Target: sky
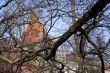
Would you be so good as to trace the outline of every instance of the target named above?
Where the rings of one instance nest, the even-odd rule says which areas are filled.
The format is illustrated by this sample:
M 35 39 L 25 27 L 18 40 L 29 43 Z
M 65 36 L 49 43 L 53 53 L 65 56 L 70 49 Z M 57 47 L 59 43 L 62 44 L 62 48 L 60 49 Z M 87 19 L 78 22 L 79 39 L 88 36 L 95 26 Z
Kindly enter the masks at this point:
M 72 25 L 71 18 L 70 18 L 66 15 L 62 16 L 65 18 L 60 17 L 57 21 L 57 23 L 56 21 L 53 27 L 49 32 L 49 36 L 54 37 L 52 38 L 57 37 L 58 37 L 62 35 L 63 33 L 67 31 L 70 26 Z M 103 39 L 106 43 L 107 41 L 110 36 L 109 37 L 110 31 L 108 33 L 108 30 L 104 28 L 102 28 L 106 31 L 102 31 L 102 30 L 103 29 L 99 30 L 100 28 L 96 29 L 95 29 L 94 33 L 97 34 L 97 35 L 94 35 L 97 36 L 99 34 L 101 33 L 101 35 L 99 36 L 103 37 Z M 77 5 L 75 9 L 76 9 L 76 16 L 77 14 L 80 19 L 81 15 L 80 17 L 81 14 L 82 16 L 83 10 L 84 12 L 87 7 L 87 5 L 85 5 L 79 4 L 83 6 L 79 7 L 81 6 L 78 7 Z M 48 22 L 45 28 L 46 28 L 47 32 L 50 26 L 50 23 L 52 22 Z M 0 6 L 4 4 L 5 0 L 1 0 Z M 62 10 L 69 11 L 70 9 L 70 8 L 66 8 Z M 4 14 L 2 13 L 4 12 L 0 11 L 0 16 Z M 28 3 L 31 5 L 33 5 L 28 2 L 30 1 L 27 0 L 27 5 Z M 107 11 L 106 14 L 109 14 L 110 11 Z M 41 22 L 44 26 L 44 21 L 43 23 L 41 19 Z M 76 5 L 78 2 L 78 0 L 76 0 Z M 59 15 L 61 13 L 62 14 L 64 13 L 60 12 L 59 11 Z M 55 20 L 56 19 L 53 19 L 53 24 Z M 49 14 L 47 13 L 43 14 L 45 15 Z M 87 0 L 83 1 L 84 2 Z M 9 10 L 11 11 L 12 9 Z M 10 13 L 12 12 L 9 12 L 9 14 Z M 16 9 L 16 6 L 15 7 Z M 96 32 L 98 33 L 95 33 Z

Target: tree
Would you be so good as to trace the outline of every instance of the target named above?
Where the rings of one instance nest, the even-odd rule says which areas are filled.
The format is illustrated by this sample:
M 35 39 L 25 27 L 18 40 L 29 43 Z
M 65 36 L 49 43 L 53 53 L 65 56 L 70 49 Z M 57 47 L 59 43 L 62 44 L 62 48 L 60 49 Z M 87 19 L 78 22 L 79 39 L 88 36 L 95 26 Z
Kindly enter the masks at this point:
M 90 1 L 92 0 L 86 1 L 76 1 L 76 3 L 72 2 L 74 0 L 63 0 L 59 1 L 55 0 L 43 0 L 35 1 L 37 0 L 30 1 L 26 0 L 26 1 L 21 0 L 17 0 L 13 1 L 14 0 L 10 0 L 3 2 L 3 3 L 0 7 L 1 14 L 0 17 L 0 26 L 1 30 L 0 35 L 0 41 L 2 45 L 0 46 L 1 52 L 1 53 L 6 52 L 10 53 L 10 49 L 11 50 L 15 48 L 20 49 L 21 55 L 20 55 L 18 60 L 13 62 L 14 61 L 9 62 L 12 63 L 10 64 L 17 63 L 21 65 L 26 62 L 31 61 L 29 60 L 42 60 L 42 65 L 46 65 L 52 72 L 54 70 L 53 67 L 61 73 L 62 73 L 65 65 L 61 62 L 60 62 L 55 59 L 57 50 L 59 46 L 60 48 L 62 44 L 67 42 L 70 44 L 74 45 L 76 44 L 72 43 L 71 42 L 67 40 L 72 38 L 69 38 L 74 35 L 75 36 L 79 38 L 77 40 L 73 40 L 72 42 L 74 42 L 78 45 L 76 45 L 76 51 L 78 48 L 78 54 L 79 52 L 80 59 L 82 59 L 81 63 L 79 63 L 81 70 L 79 73 L 85 72 L 83 71 L 84 61 L 88 55 L 93 55 L 98 56 L 101 62 L 101 69 L 102 73 L 106 73 L 104 71 L 104 61 L 103 54 L 106 49 L 109 45 L 109 40 L 104 47 L 101 46 L 94 42 L 95 40 L 91 37 L 93 37 L 93 33 L 95 33 L 98 31 L 94 29 L 103 28 L 100 30 L 109 29 L 109 5 L 108 5 L 110 1 L 108 0 L 104 0 Z M 44 34 L 41 33 L 40 35 L 45 36 L 42 40 L 32 43 L 24 44 L 23 38 L 26 39 L 26 37 L 26 35 L 22 33 L 24 33 L 26 29 L 26 26 L 34 27 L 36 27 L 32 25 L 35 23 L 30 22 L 30 17 L 33 13 L 39 21 L 35 21 L 38 23 L 43 23 L 41 24 L 45 29 L 46 27 L 46 33 Z M 60 26 L 60 23 L 64 23 L 65 25 L 65 30 L 66 28 L 67 30 L 66 25 L 69 25 L 69 29 L 64 32 L 60 37 L 56 37 L 52 38 L 49 36 L 49 34 L 54 28 L 57 24 L 57 22 Z M 86 9 L 81 9 L 81 5 L 82 6 L 84 5 Z M 77 16 L 78 21 L 77 19 L 75 22 L 74 17 L 74 16 Z M 93 49 L 87 49 L 87 46 L 85 45 L 89 45 L 88 46 Z M 79 6 L 79 11 L 77 11 L 77 7 Z M 36 31 L 37 35 L 39 31 Z M 30 34 L 34 32 L 28 32 Z M 8 61 L 9 58 L 5 59 Z M 32 38 L 27 38 L 27 39 L 31 39 Z M 58 25 L 57 29 L 59 27 Z M 32 41 L 33 40 L 29 41 L 32 42 Z M 59 29 L 58 32 L 60 31 Z M 14 4 L 14 8 L 13 6 Z M 72 17 L 72 21 L 71 19 Z

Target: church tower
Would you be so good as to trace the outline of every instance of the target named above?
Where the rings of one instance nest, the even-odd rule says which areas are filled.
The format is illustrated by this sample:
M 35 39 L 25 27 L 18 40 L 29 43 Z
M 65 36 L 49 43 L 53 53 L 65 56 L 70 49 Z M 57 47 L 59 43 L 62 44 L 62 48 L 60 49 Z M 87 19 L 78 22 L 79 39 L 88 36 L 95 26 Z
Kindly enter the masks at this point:
M 36 15 L 32 14 L 31 13 L 30 20 L 30 24 L 28 24 L 27 28 L 23 35 L 23 43 L 26 44 L 30 44 L 42 41 L 46 36 L 46 32 L 47 33 L 44 29 L 43 25 L 40 23 L 39 19 Z

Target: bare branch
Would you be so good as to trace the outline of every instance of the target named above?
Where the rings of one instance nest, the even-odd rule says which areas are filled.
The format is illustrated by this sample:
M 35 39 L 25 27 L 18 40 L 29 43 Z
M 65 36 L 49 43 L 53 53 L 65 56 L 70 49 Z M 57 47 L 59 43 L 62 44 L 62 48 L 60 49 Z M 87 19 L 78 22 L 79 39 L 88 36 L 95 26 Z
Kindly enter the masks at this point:
M 2 9 L 2 8 L 7 6 L 7 5 L 13 1 L 14 0 L 9 0 L 9 1 L 4 4 L 5 5 L 0 6 L 0 9 Z
M 51 55 L 48 57 L 47 58 L 48 61 L 51 57 L 55 57 L 56 52 L 58 47 L 63 43 L 73 34 L 83 25 L 92 18 L 98 14 L 98 12 L 100 12 L 110 1 L 110 0 L 100 0 L 89 10 L 77 21 L 68 29 L 69 30 L 65 32 L 61 37 L 61 38 L 56 41 L 53 45 L 52 47 L 51 45 L 52 50 Z

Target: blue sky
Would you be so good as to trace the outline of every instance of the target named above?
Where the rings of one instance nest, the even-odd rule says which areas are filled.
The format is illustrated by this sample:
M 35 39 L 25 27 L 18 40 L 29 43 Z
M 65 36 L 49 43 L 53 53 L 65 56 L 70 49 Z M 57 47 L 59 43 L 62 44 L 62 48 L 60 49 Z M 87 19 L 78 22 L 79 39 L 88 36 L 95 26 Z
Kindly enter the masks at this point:
M 55 24 L 54 26 L 49 33 L 50 36 L 52 36 L 52 37 L 58 37 L 58 36 L 61 36 L 64 32 L 67 31 L 71 24 L 72 25 L 71 18 L 68 17 L 65 17 L 65 20 L 63 20 L 61 18 Z M 105 36 L 105 37 L 103 37 L 106 42 L 107 40 L 110 37 L 109 35 L 110 33 L 108 32 L 108 30 L 105 29 L 105 31 L 103 32 L 97 29 L 96 31 L 97 33 L 96 34 L 98 34 L 101 33 L 101 36 Z M 76 11 L 76 14 L 80 14 L 83 13 L 83 11 L 87 8 L 87 5 L 84 6 L 83 5 L 81 7 L 78 7 L 76 6 L 76 9 L 79 9 Z M 4 4 L 6 0 L 1 0 L 0 6 Z M 48 30 L 49 27 L 50 27 L 50 22 L 48 22 L 47 26 L 46 26 L 46 29 Z M 3 12 L 2 11 L 0 11 L 0 16 L 2 16 L 3 15 Z M 30 3 L 29 2 L 30 0 L 26 0 L 28 4 L 29 3 L 31 6 L 32 4 L 30 4 L 31 2 Z M 78 3 L 79 0 L 76 0 L 76 5 Z M 68 10 L 66 10 L 64 9 L 65 11 L 69 11 L 70 9 L 69 7 Z M 106 12 L 107 15 L 109 13 L 109 11 Z M 10 9 L 10 11 L 12 11 L 13 9 Z M 82 17 L 79 15 L 79 17 Z M 14 7 L 15 9 L 16 7 Z M 10 14 L 11 12 L 9 12 Z M 45 15 L 46 15 L 46 12 Z M 13 3 L 12 3 L 13 4 Z M 81 4 L 80 4 L 81 5 Z M 9 6 L 9 5 L 8 5 Z M 67 8 L 66 8 L 67 9 Z M 54 21 L 54 20 L 53 21 Z M 68 22 L 68 23 L 67 23 Z M 104 29 L 104 28 L 103 28 Z

